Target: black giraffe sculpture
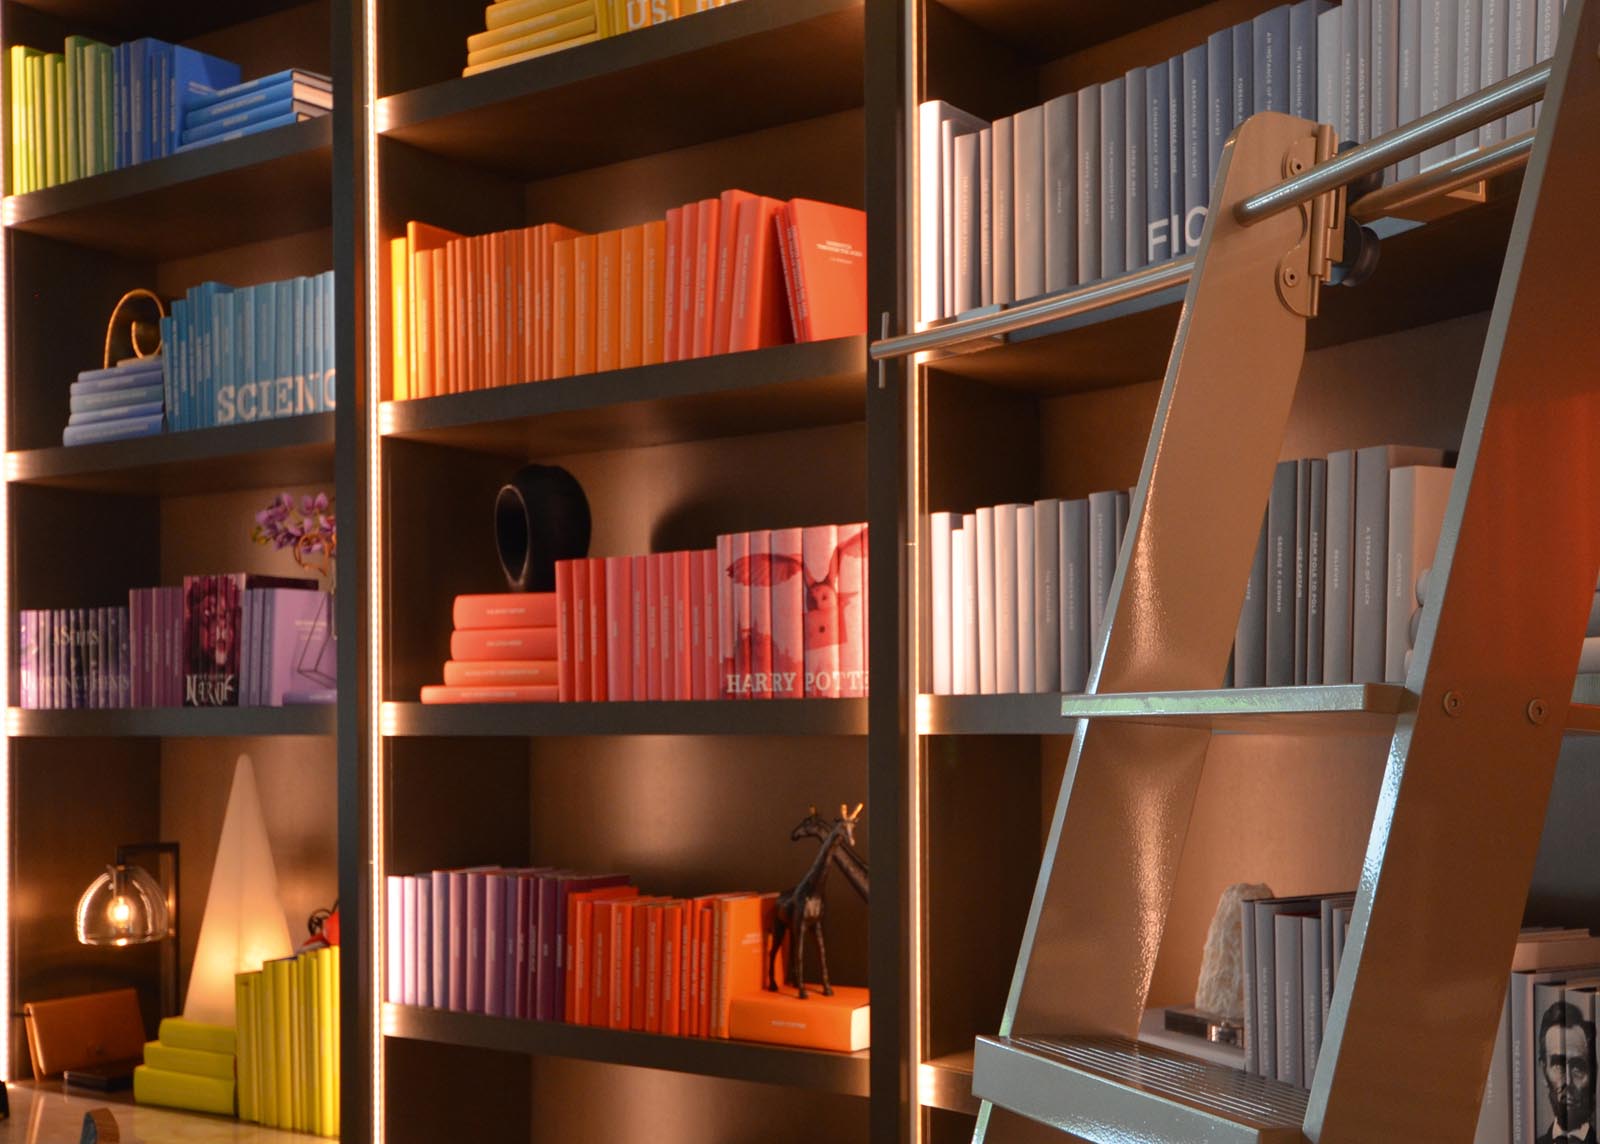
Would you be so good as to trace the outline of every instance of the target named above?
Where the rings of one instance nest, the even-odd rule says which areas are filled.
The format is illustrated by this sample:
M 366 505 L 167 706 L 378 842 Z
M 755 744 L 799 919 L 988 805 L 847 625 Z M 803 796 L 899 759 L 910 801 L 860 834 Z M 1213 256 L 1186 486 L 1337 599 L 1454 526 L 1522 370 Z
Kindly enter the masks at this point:
M 841 805 L 839 818 L 830 824 L 817 817 L 815 806 L 791 833 L 791 842 L 806 837 L 820 838 L 822 843 L 810 868 L 793 889 L 779 896 L 773 913 L 765 988 L 777 991 L 774 969 L 777 953 L 786 936 L 791 937 L 788 971 L 800 999 L 808 997 L 803 970 L 805 937 L 809 931 L 816 945 L 824 997 L 833 995 L 827 967 L 824 930 L 825 890 L 829 869 L 836 863 L 864 899 L 868 891 L 867 865 L 854 850 L 854 830 L 863 806 L 859 803 L 853 812 Z

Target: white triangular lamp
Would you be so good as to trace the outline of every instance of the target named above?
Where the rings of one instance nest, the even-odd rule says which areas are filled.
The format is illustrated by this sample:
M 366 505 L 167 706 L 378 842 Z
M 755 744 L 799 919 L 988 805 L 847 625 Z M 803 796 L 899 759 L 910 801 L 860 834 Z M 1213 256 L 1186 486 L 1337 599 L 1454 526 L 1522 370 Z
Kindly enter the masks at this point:
M 182 1015 L 189 1020 L 233 1026 L 235 1022 L 235 973 L 259 969 L 266 960 L 289 956 L 293 952 L 287 922 L 279 899 L 276 875 L 250 757 L 239 756 L 223 824 Z

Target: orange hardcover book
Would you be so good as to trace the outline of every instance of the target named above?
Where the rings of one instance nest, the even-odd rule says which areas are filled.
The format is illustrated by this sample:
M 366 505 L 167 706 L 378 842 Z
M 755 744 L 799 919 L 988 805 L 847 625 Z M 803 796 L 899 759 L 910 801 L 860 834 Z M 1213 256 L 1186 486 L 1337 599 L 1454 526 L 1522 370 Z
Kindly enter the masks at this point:
M 504 249 L 504 232 L 494 232 L 483 236 L 481 249 L 483 266 L 482 283 L 485 299 L 482 305 L 482 344 L 484 352 L 480 368 L 481 388 L 491 388 L 503 385 L 503 354 L 506 341 L 503 319 L 505 300 L 503 277 Z
M 557 621 L 557 601 L 555 592 L 535 592 L 509 593 L 465 594 L 456 596 L 453 606 L 453 627 L 457 630 L 517 627 L 554 627 Z
M 598 901 L 637 896 L 638 887 L 620 885 L 571 893 L 568 898 L 567 956 L 565 964 L 565 1021 L 577 1024 L 590 1024 L 591 970 L 590 944 L 594 903 Z
M 680 1030 L 679 1019 L 679 967 L 681 963 L 680 942 L 683 929 L 684 901 L 672 899 L 660 908 L 659 931 L 657 1004 L 654 1010 L 656 1027 L 645 1030 L 669 1035 L 677 1035 Z
M 631 1014 L 630 1027 L 635 1030 L 659 1034 L 661 1023 L 661 982 L 664 911 L 668 903 L 664 900 L 652 904 L 641 914 L 644 925 L 643 938 L 640 942 L 637 918 L 635 925 L 635 944 L 640 950 L 635 967 L 637 978 Z
M 693 294 L 693 324 L 691 357 L 702 357 L 711 354 L 714 325 L 716 265 L 720 250 L 719 242 L 721 209 L 721 199 L 713 198 L 699 201 L 695 238 L 695 256 Z
M 608 986 L 610 998 L 608 1027 L 625 1030 L 642 1028 L 642 1024 L 636 1023 L 636 1015 L 642 1015 L 643 997 L 643 941 L 646 930 L 646 916 L 650 908 L 665 899 L 656 896 L 646 897 L 642 896 L 619 904 L 613 915 L 611 977 Z
M 412 328 L 410 332 L 413 349 L 412 388 L 414 397 L 433 396 L 436 392 L 436 378 L 437 370 L 434 335 L 433 312 L 432 252 L 424 251 L 412 256 L 412 280 L 415 290 L 410 299 Z
M 596 235 L 595 274 L 595 368 L 598 373 L 620 368 L 621 354 L 621 304 L 622 298 L 621 275 L 621 231 L 613 230 Z
M 700 940 L 697 952 L 697 1010 L 696 1025 L 699 1037 L 713 1037 L 712 1027 L 713 968 L 716 937 L 715 922 L 716 918 L 715 898 L 703 902 L 700 908 Z
M 722 192 L 719 203 L 719 232 L 716 246 L 712 320 L 712 339 L 709 353 L 717 354 L 729 352 L 732 309 L 732 290 L 735 264 L 736 222 L 739 211 L 745 203 L 753 201 L 759 197 L 743 190 L 729 189 Z
M 513 384 L 526 380 L 521 361 L 523 350 L 529 337 L 524 318 L 525 309 L 522 299 L 524 281 L 523 266 L 524 232 L 519 229 L 503 233 L 504 258 L 502 269 L 505 294 L 505 306 L 502 319 L 504 323 L 505 339 L 500 351 L 503 384 Z
M 798 341 L 816 341 L 863 334 L 866 329 L 866 215 L 861 210 L 811 200 L 793 198 L 787 205 L 790 251 L 799 315 Z
M 677 970 L 675 977 L 678 998 L 675 1034 L 685 1036 L 694 1035 L 691 1011 L 691 984 L 697 911 L 693 900 L 686 900 L 680 909 Z
M 563 328 L 570 347 L 573 298 L 571 294 L 571 262 L 566 262 L 566 285 L 558 291 L 556 277 L 558 262 L 556 244 L 582 237 L 581 231 L 556 224 L 546 224 L 542 244 L 544 251 L 544 276 L 542 280 L 545 287 L 544 316 L 542 320 L 546 329 L 544 358 L 545 364 L 540 380 L 571 375 L 570 354 L 567 370 L 558 374 L 555 369 L 554 329 L 557 325 L 555 309 L 559 298 L 566 297 L 567 317 Z
M 642 227 L 641 302 L 641 365 L 655 365 L 664 361 L 667 265 L 667 222 L 654 220 Z
M 610 1024 L 611 992 L 611 975 L 613 952 L 613 915 L 617 903 L 613 901 L 596 901 L 592 906 L 587 963 L 588 997 L 588 1025 L 604 1027 Z
M 677 360 L 687 360 L 693 356 L 694 334 L 694 293 L 697 233 L 699 218 L 699 203 L 684 204 L 680 219 L 678 264 L 677 269 L 677 331 L 676 336 Z
M 425 704 L 558 702 L 558 688 L 553 684 L 544 686 L 478 685 L 474 686 L 456 685 L 426 685 L 421 688 L 420 700 Z
M 701 1037 L 705 1035 L 700 1005 L 701 989 L 701 954 L 707 898 L 695 898 L 687 904 L 686 909 L 689 937 L 680 1011 L 683 1015 L 682 1035 Z
M 574 240 L 573 300 L 573 375 L 583 375 L 595 372 L 596 364 L 598 302 L 597 293 L 597 236 L 587 235 Z
M 451 242 L 447 247 L 447 290 L 451 359 L 449 384 L 451 393 L 465 392 L 469 387 L 469 368 L 471 337 L 471 310 L 467 289 L 470 239 L 463 238 Z
M 577 238 L 555 241 L 552 249 L 551 320 L 552 324 L 550 378 L 570 377 L 574 371 L 574 322 L 575 294 L 574 281 Z
M 392 400 L 407 400 L 410 396 L 410 322 L 411 308 L 409 300 L 409 249 L 405 238 L 401 236 L 389 240 L 389 266 L 391 305 L 389 314 L 391 355 L 389 395 Z
M 740 203 L 735 244 L 735 266 L 731 290 L 732 308 L 728 349 L 733 353 L 783 344 L 792 340 L 788 319 L 777 219 L 783 206 L 779 200 L 763 197 Z
M 412 219 L 406 225 L 406 245 L 411 276 L 406 294 L 414 308 L 419 297 L 418 275 L 421 269 L 417 256 L 422 253 L 443 248 L 450 240 L 461 237 L 454 232 Z M 416 363 L 419 356 L 419 314 L 413 309 L 410 324 L 411 342 L 409 360 Z M 443 389 L 434 388 L 433 393 L 443 392 Z M 415 392 L 418 396 L 430 394 L 424 392 Z
M 451 633 L 450 658 L 457 661 L 479 662 L 512 659 L 535 660 L 557 659 L 558 628 L 553 626 L 490 629 L 460 630 Z
M 682 257 L 684 207 L 676 207 L 668 210 L 664 223 L 662 315 L 662 362 L 679 361 L 679 314 L 680 300 L 678 287 Z
M 606 563 L 605 558 L 587 558 L 588 583 L 586 635 L 588 640 L 589 686 L 589 698 L 597 702 L 606 701 L 609 695 L 607 622 L 606 617 Z
M 453 328 L 449 311 L 448 275 L 449 255 L 447 246 L 425 253 L 431 285 L 430 313 L 432 326 L 433 368 L 430 395 L 436 396 L 450 393 L 452 361 L 451 350 Z
M 557 654 L 559 699 L 563 702 L 570 702 L 576 699 L 572 617 L 574 572 L 575 559 L 563 559 L 555 562 L 555 571 L 557 606 Z
M 833 996 L 824 996 L 818 986 L 810 986 L 805 1000 L 799 999 L 793 987 L 785 986 L 775 993 L 759 990 L 738 993 L 732 998 L 729 1015 L 729 1036 L 737 1039 L 840 1052 L 857 1052 L 870 1048 L 870 996 L 864 987 L 833 985 Z
M 539 360 L 543 337 L 539 321 L 540 280 L 538 272 L 540 227 L 528 227 L 520 231 L 519 271 L 520 277 L 519 296 L 522 338 L 517 347 L 518 381 L 539 381 Z
M 467 324 L 463 376 L 463 390 L 468 391 L 483 388 L 483 371 L 485 335 L 485 313 L 488 300 L 486 295 L 484 266 L 485 262 L 486 236 L 472 236 L 467 240 L 463 253 L 463 277 L 462 290 Z
M 443 668 L 443 681 L 447 687 L 557 687 L 559 680 L 558 661 L 554 659 L 536 660 L 513 660 L 473 661 L 445 661 Z
M 636 368 L 643 363 L 643 276 L 644 226 L 632 226 L 620 231 L 618 330 L 618 368 Z

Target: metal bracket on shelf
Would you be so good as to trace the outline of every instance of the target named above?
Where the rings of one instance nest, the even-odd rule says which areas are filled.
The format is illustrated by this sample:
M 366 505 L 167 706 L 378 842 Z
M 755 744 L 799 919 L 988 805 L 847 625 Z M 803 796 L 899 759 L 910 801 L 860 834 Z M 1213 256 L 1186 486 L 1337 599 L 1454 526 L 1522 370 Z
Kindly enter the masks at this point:
M 1302 220 L 1301 240 L 1284 256 L 1278 267 L 1277 288 L 1279 297 L 1291 312 L 1306 318 L 1317 316 L 1322 283 L 1334 281 L 1334 266 L 1344 255 L 1346 229 L 1346 187 L 1340 186 L 1309 199 L 1297 208 Z M 1333 157 L 1338 147 L 1332 128 L 1326 124 L 1317 124 L 1313 133 L 1293 141 L 1284 154 L 1283 175 L 1292 178 Z

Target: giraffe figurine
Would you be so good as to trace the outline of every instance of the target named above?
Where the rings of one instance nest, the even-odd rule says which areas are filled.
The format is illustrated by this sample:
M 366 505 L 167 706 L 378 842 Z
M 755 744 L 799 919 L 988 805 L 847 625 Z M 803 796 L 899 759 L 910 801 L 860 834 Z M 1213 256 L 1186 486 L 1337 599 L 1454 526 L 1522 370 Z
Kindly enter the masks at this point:
M 792 938 L 789 956 L 789 972 L 800 1000 L 808 997 L 803 970 L 805 936 L 809 930 L 816 945 L 822 980 L 821 992 L 825 996 L 833 995 L 827 968 L 823 923 L 827 875 L 840 845 L 853 846 L 855 826 L 863 807 L 859 803 L 853 812 L 841 805 L 840 816 L 828 830 L 811 866 L 793 889 L 779 896 L 773 915 L 768 961 L 766 989 L 777 991 L 774 969 L 778 949 L 787 935 Z M 820 828 L 820 820 L 813 828 L 816 812 L 813 806 L 808 817 L 791 832 L 791 841 L 797 841 Z
M 864 857 L 848 842 L 841 840 L 833 850 L 833 864 L 865 902 L 870 900 L 870 889 L 868 865 Z M 812 807 L 812 813 L 796 827 L 793 837 L 803 836 L 825 841 L 833 825 L 816 814 Z

